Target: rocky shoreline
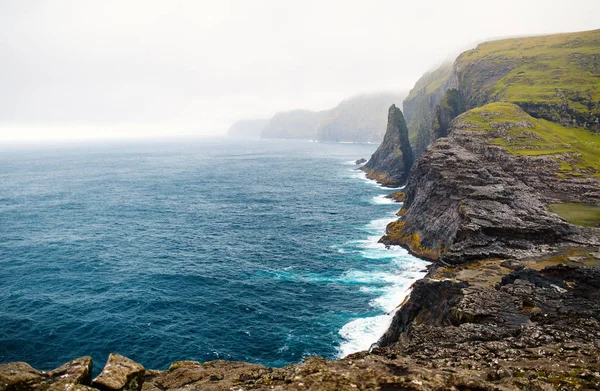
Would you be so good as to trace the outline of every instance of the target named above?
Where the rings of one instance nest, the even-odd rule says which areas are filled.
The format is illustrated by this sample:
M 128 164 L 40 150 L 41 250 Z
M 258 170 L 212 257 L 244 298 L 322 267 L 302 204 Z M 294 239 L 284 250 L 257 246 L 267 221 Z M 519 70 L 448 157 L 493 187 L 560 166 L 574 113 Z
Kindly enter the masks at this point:
M 435 390 L 598 389 L 600 385 L 600 275 L 600 255 L 596 244 L 585 246 L 569 242 L 548 251 L 548 246 L 531 246 L 527 252 L 511 252 L 512 258 L 490 257 L 451 263 L 454 258 L 437 257 L 425 278 L 414 283 L 411 294 L 399 308 L 388 330 L 371 350 L 353 354 L 343 359 L 330 361 L 317 357 L 308 358 L 302 363 L 280 368 L 270 368 L 255 364 L 221 361 L 202 362 L 176 361 L 165 371 L 147 370 L 141 365 L 117 354 L 111 354 L 102 372 L 93 380 L 91 376 L 92 357 L 79 358 L 51 371 L 39 371 L 24 363 L 0 364 L 0 391 L 45 390 L 131 390 L 139 391 L 196 390 Z M 404 192 L 391 193 L 390 197 L 404 204 L 401 220 L 407 221 L 416 193 L 410 180 Z M 451 151 L 445 144 L 454 141 L 440 140 L 416 166 L 433 163 L 434 150 Z M 456 172 L 456 167 L 443 165 L 450 170 Z M 411 249 L 410 243 L 397 243 Z M 437 208 L 429 208 L 430 213 L 437 213 Z M 394 230 L 393 222 L 387 230 Z M 389 241 L 389 234 L 381 240 Z

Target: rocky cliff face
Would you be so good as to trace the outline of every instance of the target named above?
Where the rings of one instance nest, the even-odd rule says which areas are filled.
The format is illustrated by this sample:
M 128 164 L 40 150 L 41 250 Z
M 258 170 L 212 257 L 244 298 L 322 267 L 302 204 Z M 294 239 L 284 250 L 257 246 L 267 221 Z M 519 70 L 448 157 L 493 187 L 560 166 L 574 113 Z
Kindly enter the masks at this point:
M 406 198 L 401 219 L 390 225 L 382 241 L 387 244 L 402 244 L 420 256 L 450 264 L 459 264 L 476 259 L 525 257 L 541 253 L 553 247 L 583 243 L 600 245 L 596 232 L 569 223 L 548 209 L 548 203 L 573 202 L 600 205 L 600 186 L 593 174 L 560 175 L 559 169 L 573 158 L 582 159 L 586 156 L 577 150 L 576 138 L 569 146 L 571 153 L 559 155 L 554 153 L 560 146 L 558 135 L 553 136 L 548 155 L 541 140 L 536 140 L 537 133 L 548 136 L 550 131 L 515 105 L 507 104 L 492 104 L 460 116 L 452 123 L 450 135 L 435 142 L 413 167 L 405 192 Z M 523 137 L 537 142 L 525 142 L 529 155 L 512 155 L 503 144 Z M 592 168 L 585 162 L 585 171 Z
M 489 261 L 447 270 L 442 268 L 432 270 L 427 278 L 416 283 L 410 298 L 397 313 L 389 330 L 370 352 L 359 352 L 340 360 L 328 361 L 318 357 L 307 358 L 302 363 L 280 368 L 270 368 L 255 364 L 220 361 L 201 363 L 193 361 L 176 361 L 166 371 L 146 370 L 139 364 L 112 353 L 105 368 L 95 380 L 91 381 L 91 358 L 85 357 L 48 372 L 37 370 L 24 363 L 0 364 L 0 391 L 102 390 L 122 391 L 215 390 L 448 390 L 596 390 L 600 385 L 600 358 L 597 353 L 600 347 L 600 260 L 588 255 L 584 261 L 565 266 L 566 258 L 513 262 L 505 267 L 500 261 Z
M 436 113 L 442 97 L 447 89 L 456 87 L 456 82 L 453 76 L 453 64 L 448 62 L 443 64 L 437 69 L 424 75 L 419 79 L 410 93 L 403 103 L 403 110 L 407 123 L 415 157 L 418 158 L 426 149 L 428 145 L 436 139 L 433 130 L 433 124 L 436 119 Z
M 385 186 L 396 187 L 405 183 L 413 163 L 413 156 L 408 136 L 408 130 L 402 112 L 393 104 L 389 109 L 386 133 L 383 141 L 369 160 L 362 168 L 366 172 L 368 177 L 377 181 Z

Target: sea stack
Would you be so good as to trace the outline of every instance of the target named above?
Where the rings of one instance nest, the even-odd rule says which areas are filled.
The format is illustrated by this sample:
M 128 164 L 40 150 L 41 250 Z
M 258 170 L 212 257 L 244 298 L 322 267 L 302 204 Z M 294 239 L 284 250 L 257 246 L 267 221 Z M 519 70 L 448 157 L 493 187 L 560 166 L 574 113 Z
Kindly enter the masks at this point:
M 387 187 L 397 187 L 404 184 L 406 181 L 414 160 L 408 136 L 408 129 L 402 112 L 393 104 L 389 109 L 387 127 L 383 142 L 381 144 L 362 169 L 366 172 L 368 177 Z

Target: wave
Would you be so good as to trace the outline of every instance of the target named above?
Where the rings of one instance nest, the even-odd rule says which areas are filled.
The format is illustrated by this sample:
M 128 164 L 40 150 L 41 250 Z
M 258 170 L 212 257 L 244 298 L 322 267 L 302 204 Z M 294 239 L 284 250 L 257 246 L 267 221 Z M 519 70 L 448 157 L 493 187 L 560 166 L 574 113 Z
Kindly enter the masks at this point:
M 373 317 L 356 319 L 346 324 L 339 332 L 340 336 L 346 341 L 340 345 L 339 352 L 340 358 L 356 352 L 369 349 L 372 344 L 372 335 L 383 335 L 391 323 L 391 317 L 387 315 L 382 315 Z
M 388 205 L 394 204 L 398 203 L 394 200 L 387 197 L 387 194 L 381 194 L 383 195 L 374 196 L 371 201 L 372 204 L 377 205 Z
M 393 188 L 391 187 L 387 187 L 383 186 L 375 181 L 370 179 L 367 177 L 367 173 L 361 170 L 353 169 L 348 171 L 352 172 L 351 173 L 350 177 L 357 179 L 359 179 L 372 186 L 373 186 L 386 190 L 393 191 L 397 191 L 405 189 L 405 185 L 398 187 Z
M 348 242 L 346 246 L 354 247 L 366 262 L 378 260 L 377 264 L 384 263 L 378 270 L 372 271 L 354 270 L 344 273 L 345 279 L 361 284 L 360 291 L 376 296 L 369 303 L 371 307 L 382 312 L 378 315 L 354 319 L 346 324 L 340 329 L 339 334 L 343 339 L 338 348 L 338 357 L 342 358 L 352 353 L 367 349 L 383 335 L 389 326 L 398 307 L 409 294 L 412 284 L 417 280 L 424 277 L 426 273 L 425 267 L 430 263 L 413 256 L 400 246 L 386 246 L 378 241 L 385 232 L 386 226 L 398 218 L 394 213 L 390 213 L 384 217 L 371 221 L 363 227 L 370 235 L 365 239 Z M 393 200 L 388 199 L 383 195 L 377 195 L 371 201 L 372 205 L 395 204 Z M 352 176 L 372 184 L 376 183 L 368 179 L 362 171 L 360 176 L 356 174 Z

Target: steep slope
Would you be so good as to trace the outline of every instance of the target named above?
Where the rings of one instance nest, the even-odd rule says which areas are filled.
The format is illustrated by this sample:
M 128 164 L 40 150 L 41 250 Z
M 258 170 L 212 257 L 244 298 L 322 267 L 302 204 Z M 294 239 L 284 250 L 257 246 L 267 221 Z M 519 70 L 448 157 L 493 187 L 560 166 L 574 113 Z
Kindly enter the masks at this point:
M 424 75 L 417 83 L 404 103 L 404 111 L 417 158 L 432 141 L 447 134 L 450 121 L 461 112 L 493 102 L 501 101 L 517 104 L 526 112 L 536 118 L 543 118 L 568 126 L 578 126 L 600 133 L 600 30 L 545 36 L 508 39 L 483 43 L 459 56 L 451 66 L 445 64 L 435 71 Z
M 383 93 L 377 94 L 361 95 L 343 101 L 336 107 L 328 110 L 317 112 L 305 110 L 298 110 L 276 114 L 269 122 L 262 133 L 262 138 L 303 139 L 337 142 L 380 142 L 383 138 L 385 132 L 387 108 L 395 102 L 401 102 L 404 98 L 405 94 Z
M 234 123 L 228 130 L 227 135 L 230 137 L 238 138 L 242 138 L 259 139 L 263 130 L 264 130 L 269 121 L 265 119 L 261 119 L 259 120 L 241 120 Z
M 409 131 L 410 139 L 414 149 L 415 157 L 419 157 L 426 149 L 427 147 L 435 138 L 431 129 L 435 120 L 437 108 L 446 90 L 454 86 L 452 76 L 453 69 L 452 64 L 447 62 L 442 64 L 439 68 L 434 71 L 425 73 L 417 82 L 403 103 L 403 110 Z
M 367 176 L 371 179 L 375 180 L 385 186 L 396 187 L 405 183 L 413 163 L 413 157 L 408 135 L 408 130 L 402 113 L 394 104 L 389 108 L 388 115 L 388 120 L 386 132 L 383 141 L 369 160 L 361 169 L 367 172 Z
M 600 30 L 535 37 L 501 40 L 480 44 L 475 49 L 465 52 L 456 60 L 455 71 L 461 91 L 465 99 L 467 108 L 474 108 L 493 101 L 503 101 L 517 104 L 534 117 L 543 118 L 569 126 L 580 126 L 600 133 Z
M 475 259 L 498 258 L 521 258 L 545 252 L 551 247 L 572 246 L 581 243 L 600 245 L 598 233 L 571 224 L 549 210 L 546 205 L 565 202 L 600 205 L 600 186 L 596 178 L 600 172 L 600 136 L 581 128 L 568 128 L 545 120 L 533 118 L 516 105 L 507 103 L 494 103 L 464 113 L 452 122 L 449 136 L 436 141 L 414 165 L 406 189 L 406 199 L 400 220 L 390 225 L 383 241 L 388 244 L 402 244 L 421 256 L 451 264 L 459 264 Z

